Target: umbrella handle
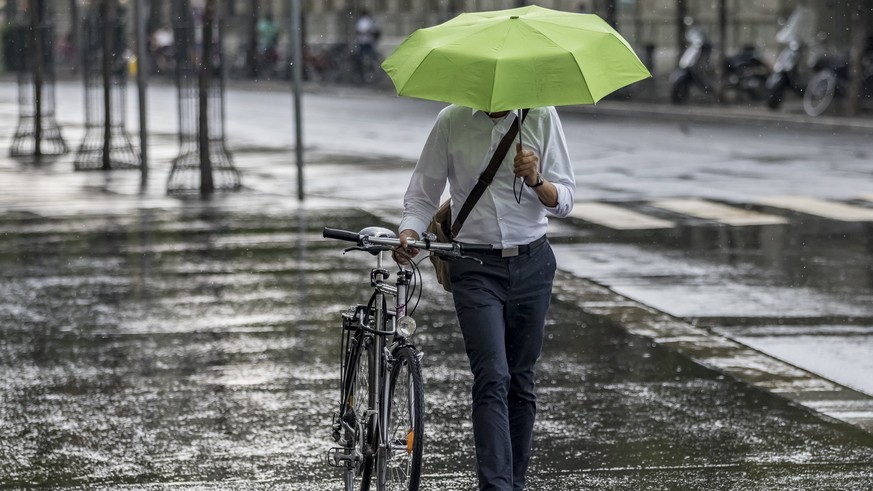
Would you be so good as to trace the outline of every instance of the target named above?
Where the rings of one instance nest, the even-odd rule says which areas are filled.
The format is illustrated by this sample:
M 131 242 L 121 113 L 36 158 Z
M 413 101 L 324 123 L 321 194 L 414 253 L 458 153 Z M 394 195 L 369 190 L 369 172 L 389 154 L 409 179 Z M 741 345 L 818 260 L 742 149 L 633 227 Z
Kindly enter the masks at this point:
M 517 109 L 518 133 L 518 145 L 519 151 L 523 150 L 522 132 L 523 114 L 522 109 Z M 513 181 L 513 193 L 517 203 L 520 204 L 522 195 L 525 185 L 524 181 L 523 179 L 520 191 L 516 195 L 515 189 L 515 185 L 519 176 L 515 176 L 517 177 Z

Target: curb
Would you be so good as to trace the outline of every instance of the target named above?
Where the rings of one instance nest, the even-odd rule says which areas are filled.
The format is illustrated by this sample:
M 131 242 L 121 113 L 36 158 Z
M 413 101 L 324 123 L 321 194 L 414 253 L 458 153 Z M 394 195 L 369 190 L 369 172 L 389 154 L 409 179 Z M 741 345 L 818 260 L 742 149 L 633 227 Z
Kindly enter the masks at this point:
M 737 106 L 697 105 L 674 105 L 658 103 L 606 101 L 596 105 L 588 106 L 566 106 L 561 109 L 568 112 L 597 116 L 625 118 L 643 118 L 649 120 L 654 119 L 688 123 L 710 123 L 740 125 L 748 125 L 817 131 L 848 132 L 873 135 L 873 118 L 858 117 L 852 118 L 845 118 L 829 116 L 821 117 L 811 117 L 801 113 L 790 113 L 785 110 L 770 112 L 753 108 L 742 108 Z

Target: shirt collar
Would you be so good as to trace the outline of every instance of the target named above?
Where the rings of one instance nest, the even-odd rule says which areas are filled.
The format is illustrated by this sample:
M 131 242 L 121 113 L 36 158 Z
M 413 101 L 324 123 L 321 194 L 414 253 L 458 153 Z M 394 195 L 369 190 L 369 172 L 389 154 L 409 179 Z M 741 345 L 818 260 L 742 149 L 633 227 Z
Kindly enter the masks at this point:
M 477 113 L 481 113 L 485 118 L 491 119 L 487 112 L 479 109 L 470 108 L 471 112 L 471 117 L 476 118 Z M 518 110 L 509 110 L 509 114 L 514 115 L 516 119 L 518 116 Z M 514 121 L 514 119 L 505 117 L 499 122 L 510 121 Z

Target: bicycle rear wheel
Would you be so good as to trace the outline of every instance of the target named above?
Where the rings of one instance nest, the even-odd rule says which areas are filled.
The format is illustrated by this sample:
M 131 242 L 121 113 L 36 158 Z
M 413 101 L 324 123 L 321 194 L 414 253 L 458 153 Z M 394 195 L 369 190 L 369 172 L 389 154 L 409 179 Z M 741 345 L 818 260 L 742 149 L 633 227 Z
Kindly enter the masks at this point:
M 380 448 L 377 457 L 378 480 L 382 489 L 389 491 L 418 491 L 420 483 L 424 437 L 424 408 L 423 383 L 418 353 L 414 348 L 407 346 L 399 349 L 395 352 L 389 387 L 388 402 L 388 439 L 386 448 Z

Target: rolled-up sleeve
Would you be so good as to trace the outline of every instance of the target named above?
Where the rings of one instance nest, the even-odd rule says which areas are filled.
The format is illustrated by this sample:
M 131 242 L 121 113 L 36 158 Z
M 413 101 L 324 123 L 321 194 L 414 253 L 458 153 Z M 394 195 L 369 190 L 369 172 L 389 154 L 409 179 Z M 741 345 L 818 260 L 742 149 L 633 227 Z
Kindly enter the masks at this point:
M 545 179 L 555 185 L 558 196 L 557 207 L 545 207 L 550 214 L 560 218 L 567 217 L 572 210 L 575 197 L 576 185 L 575 178 L 563 129 L 556 111 L 551 106 L 543 128 L 543 148 L 541 160 L 542 172 Z
M 423 148 L 422 152 L 411 177 L 403 202 L 404 209 L 399 228 L 400 231 L 410 229 L 420 233 L 426 229 L 438 207 L 440 198 L 446 186 L 448 173 L 449 155 L 447 143 L 447 133 L 444 128 L 442 113 L 434 126 Z

